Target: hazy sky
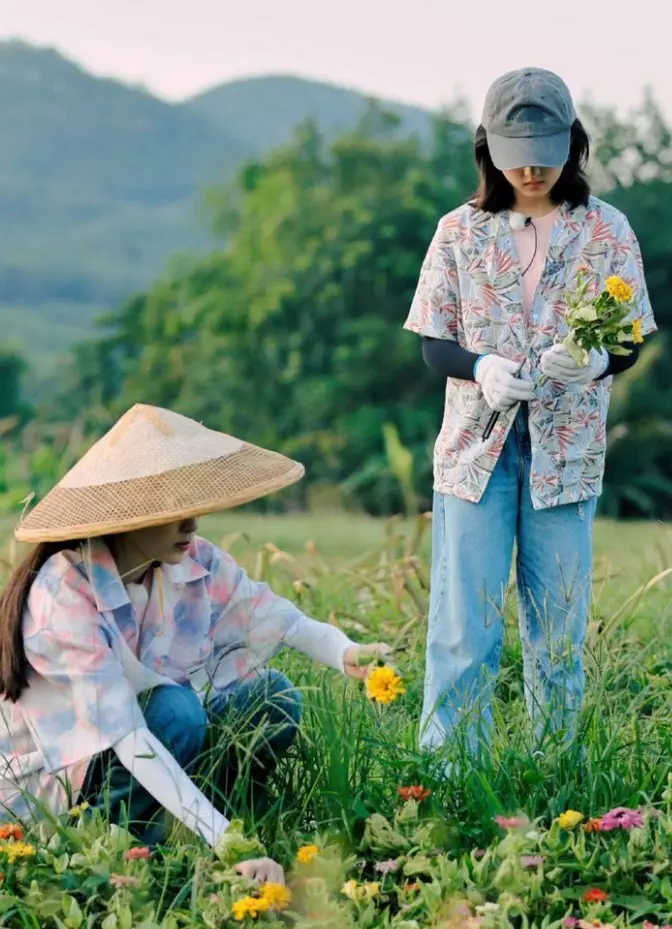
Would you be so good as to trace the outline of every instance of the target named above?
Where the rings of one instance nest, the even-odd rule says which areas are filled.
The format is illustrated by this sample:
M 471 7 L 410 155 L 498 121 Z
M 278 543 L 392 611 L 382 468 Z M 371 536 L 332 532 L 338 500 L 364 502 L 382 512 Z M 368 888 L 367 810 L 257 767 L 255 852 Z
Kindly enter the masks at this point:
M 489 82 L 501 72 L 528 64 L 544 66 L 562 73 L 579 101 L 589 94 L 595 101 L 627 108 L 640 102 L 643 86 L 649 84 L 668 113 L 672 114 L 671 14 L 665 0 L 540 0 L 330 0 L 49 0 L 0 0 L 0 36 L 25 38 L 39 44 L 54 45 L 96 72 L 140 83 L 165 96 L 178 99 L 227 79 L 269 72 L 293 73 L 337 82 L 386 97 L 436 107 L 462 93 L 471 100 L 476 115 Z

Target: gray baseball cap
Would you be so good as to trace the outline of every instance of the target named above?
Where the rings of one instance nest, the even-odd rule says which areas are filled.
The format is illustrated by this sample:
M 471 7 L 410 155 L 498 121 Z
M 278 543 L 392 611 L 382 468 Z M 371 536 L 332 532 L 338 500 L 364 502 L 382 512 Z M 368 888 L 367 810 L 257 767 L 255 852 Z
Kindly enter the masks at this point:
M 481 123 L 486 132 L 488 146 L 493 163 L 500 170 L 509 170 L 526 167 L 562 167 L 569 157 L 571 128 L 577 117 L 570 91 L 562 79 L 552 72 L 537 68 L 525 68 L 504 74 L 492 84 L 486 96 Z

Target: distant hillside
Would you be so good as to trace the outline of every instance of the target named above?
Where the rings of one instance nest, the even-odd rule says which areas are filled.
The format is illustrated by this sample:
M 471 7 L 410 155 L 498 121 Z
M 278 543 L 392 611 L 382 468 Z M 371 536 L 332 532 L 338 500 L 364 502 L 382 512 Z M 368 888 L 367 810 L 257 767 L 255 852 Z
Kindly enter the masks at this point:
M 223 130 L 231 132 L 253 152 L 259 153 L 287 142 L 296 126 L 313 117 L 327 135 L 333 136 L 354 127 L 366 110 L 367 98 L 358 92 L 340 87 L 291 76 L 266 76 L 227 83 L 209 90 L 187 101 L 187 106 L 203 115 Z M 379 100 L 385 109 L 399 117 L 404 131 L 426 136 L 431 128 L 431 114 L 423 109 Z
M 288 139 L 295 126 L 313 115 L 329 134 L 354 126 L 366 108 L 365 98 L 353 91 L 289 77 L 260 78 L 223 85 L 182 104 L 170 104 L 139 88 L 95 77 L 54 51 L 14 42 L 0 42 L 0 226 L 3 232 L 0 253 L 0 326 L 32 359 L 49 357 L 88 332 L 94 318 L 136 290 L 147 286 L 173 253 L 207 247 L 208 235 L 197 209 L 199 195 L 207 184 L 230 177 L 245 158 L 259 154 Z M 402 117 L 405 130 L 426 134 L 431 116 L 419 109 L 388 105 Z
M 0 44 L 0 123 L 3 129 L 0 150 L 0 222 L 3 232 L 0 254 L 0 303 L 15 322 L 11 330 L 16 337 L 27 336 L 31 347 L 48 337 L 46 348 L 65 342 L 89 325 L 91 316 L 149 281 L 173 251 L 203 244 L 203 234 L 194 214 L 195 193 L 205 181 L 230 172 L 246 153 L 238 141 L 189 108 L 169 104 L 141 91 L 110 80 L 96 79 L 56 53 L 13 42 Z M 51 332 L 40 329 L 40 318 L 51 323 Z

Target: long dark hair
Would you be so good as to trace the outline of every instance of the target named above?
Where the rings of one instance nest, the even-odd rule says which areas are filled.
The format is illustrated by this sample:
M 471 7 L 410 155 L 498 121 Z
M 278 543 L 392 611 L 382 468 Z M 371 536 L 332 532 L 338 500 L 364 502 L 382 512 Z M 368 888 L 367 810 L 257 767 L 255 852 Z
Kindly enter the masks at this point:
M 550 196 L 551 201 L 556 204 L 566 203 L 570 208 L 587 205 L 590 192 L 586 171 L 590 147 L 588 134 L 578 118 L 572 126 L 569 156 L 559 179 L 551 191 Z M 513 207 L 515 200 L 515 192 L 500 170 L 496 168 L 491 158 L 484 128 L 480 125 L 475 133 L 474 154 L 481 181 L 472 204 L 478 209 L 491 213 L 498 213 Z
M 12 573 L 6 586 L 0 597 L 0 697 L 16 703 L 28 685 L 29 664 L 25 652 L 23 633 L 23 616 L 31 587 L 37 575 L 46 562 L 54 555 L 66 549 L 78 549 L 80 542 L 63 541 L 59 542 L 40 543 L 30 552 Z

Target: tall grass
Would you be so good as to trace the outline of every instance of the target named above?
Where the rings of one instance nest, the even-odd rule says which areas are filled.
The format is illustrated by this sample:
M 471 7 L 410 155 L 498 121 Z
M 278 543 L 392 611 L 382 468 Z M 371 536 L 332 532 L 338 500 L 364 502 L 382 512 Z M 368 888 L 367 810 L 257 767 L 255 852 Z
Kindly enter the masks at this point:
M 422 697 L 428 587 L 427 518 L 383 524 L 334 517 L 326 520 L 251 519 L 247 533 L 235 519 L 205 521 L 203 533 L 230 550 L 253 576 L 268 581 L 275 591 L 296 600 L 307 614 L 338 625 L 359 641 L 386 640 L 401 650 L 396 655 L 408 692 L 387 708 L 369 703 L 361 686 L 315 666 L 299 654 L 284 651 L 275 662 L 303 693 L 304 717 L 300 736 L 276 772 L 264 809 L 249 804 L 245 775 L 221 802 L 230 817 L 243 815 L 248 829 L 258 831 L 270 854 L 289 864 L 302 843 L 327 834 L 348 854 L 357 852 L 372 812 L 392 818 L 399 805 L 398 787 L 419 783 L 433 791 L 425 810 L 440 823 L 440 844 L 453 854 L 488 847 L 497 836 L 496 814 L 522 812 L 547 824 L 568 808 L 594 816 L 614 807 L 660 805 L 672 763 L 672 599 L 669 594 L 670 547 L 666 528 L 659 526 L 598 526 L 593 610 L 585 653 L 587 691 L 578 739 L 569 748 L 547 740 L 543 754 L 535 752 L 524 700 L 522 658 L 512 597 L 507 610 L 505 644 L 495 700 L 495 733 L 491 746 L 466 761 L 459 736 L 442 760 L 427 755 L 418 748 L 418 726 Z M 154 874 L 159 916 L 185 911 L 195 893 L 198 842 L 178 827 Z M 206 789 L 217 792 L 211 758 L 199 774 Z M 446 759 L 460 760 L 453 777 L 444 775 Z M 37 925 L 27 910 L 18 922 L 2 922 L 7 925 Z M 321 537 L 310 540 L 317 527 Z
M 549 741 L 543 756 L 535 752 L 523 696 L 522 658 L 512 597 L 508 611 L 504 652 L 495 703 L 496 732 L 491 747 L 457 767 L 461 774 L 446 780 L 444 764 L 418 750 L 418 730 L 422 693 L 427 601 L 426 518 L 389 524 L 377 547 L 359 558 L 333 567 L 313 542 L 301 556 L 268 546 L 257 552 L 241 535 L 222 540 L 252 572 L 301 604 L 306 613 L 336 623 L 358 640 L 385 640 L 403 649 L 397 665 L 407 684 L 407 694 L 385 709 L 369 703 L 357 683 L 343 681 L 292 653 L 284 653 L 277 663 L 304 693 L 305 718 L 300 740 L 278 773 L 272 809 L 258 825 L 274 849 L 279 835 L 302 835 L 312 830 L 337 832 L 354 845 L 372 811 L 390 814 L 397 803 L 397 787 L 418 782 L 432 789 L 433 809 L 452 824 L 452 843 L 464 849 L 489 842 L 494 833 L 493 816 L 516 809 L 549 820 L 567 808 L 595 811 L 621 805 L 635 807 L 660 796 L 672 764 L 672 680 L 671 609 L 666 565 L 666 536 L 662 527 L 651 527 L 648 548 L 644 548 L 645 530 L 638 526 L 633 533 L 636 551 L 630 551 L 628 527 L 620 527 L 620 549 L 608 532 L 596 558 L 595 601 L 586 649 L 587 690 L 579 737 L 569 749 Z M 462 742 L 458 736 L 451 755 L 464 762 Z

